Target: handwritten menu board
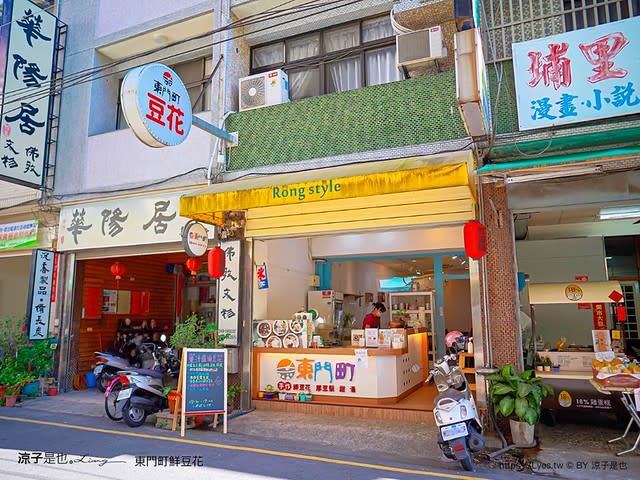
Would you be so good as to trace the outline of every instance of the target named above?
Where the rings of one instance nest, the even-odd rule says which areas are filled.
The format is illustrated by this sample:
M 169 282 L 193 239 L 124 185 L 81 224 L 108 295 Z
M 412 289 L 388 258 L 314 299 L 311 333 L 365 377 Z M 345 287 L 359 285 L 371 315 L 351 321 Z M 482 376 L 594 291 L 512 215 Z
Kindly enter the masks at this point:
M 213 414 L 226 412 L 227 382 L 226 349 L 187 349 L 185 353 L 186 362 L 184 367 L 183 384 L 183 410 L 185 414 Z

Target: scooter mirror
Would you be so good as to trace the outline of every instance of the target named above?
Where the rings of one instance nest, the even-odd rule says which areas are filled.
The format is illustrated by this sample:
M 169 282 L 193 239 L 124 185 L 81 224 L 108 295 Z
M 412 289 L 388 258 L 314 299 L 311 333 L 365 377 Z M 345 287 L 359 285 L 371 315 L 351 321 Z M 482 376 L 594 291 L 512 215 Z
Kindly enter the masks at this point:
M 160 336 L 160 340 L 163 342 L 166 342 L 167 338 L 165 334 L 163 334 Z

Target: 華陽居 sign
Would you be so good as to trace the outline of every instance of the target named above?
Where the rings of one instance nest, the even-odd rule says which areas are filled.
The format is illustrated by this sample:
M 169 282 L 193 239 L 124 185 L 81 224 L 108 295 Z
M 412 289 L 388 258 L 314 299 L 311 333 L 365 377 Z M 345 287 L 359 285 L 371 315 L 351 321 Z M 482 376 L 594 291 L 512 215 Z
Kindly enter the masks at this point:
M 513 44 L 513 60 L 520 130 L 532 129 L 632 114 L 640 113 L 640 62 L 637 55 L 640 50 L 640 16 L 628 19 L 529 41 Z

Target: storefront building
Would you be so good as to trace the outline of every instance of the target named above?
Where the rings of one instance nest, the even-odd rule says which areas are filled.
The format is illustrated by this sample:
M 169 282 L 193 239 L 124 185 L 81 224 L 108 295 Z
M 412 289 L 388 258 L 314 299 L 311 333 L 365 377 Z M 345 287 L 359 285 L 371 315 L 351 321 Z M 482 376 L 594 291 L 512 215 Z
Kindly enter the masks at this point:
M 501 88 L 515 92 L 517 97 L 503 99 L 496 112 L 498 136 L 485 164 L 477 170 L 486 198 L 492 198 L 494 205 L 485 206 L 489 239 L 498 239 L 509 248 L 497 249 L 492 245 L 487 261 L 495 289 L 499 290 L 496 275 L 508 279 L 511 301 L 492 303 L 491 317 L 495 328 L 495 311 L 512 312 L 519 321 L 506 327 L 509 336 L 517 337 L 523 365 L 533 366 L 536 361 L 534 351 L 538 352 L 538 364 L 547 357 L 560 371 L 543 375 L 567 382 L 544 407 L 556 410 L 615 411 L 617 407 L 597 393 L 589 383 L 594 344 L 593 330 L 610 330 L 618 351 L 636 355 L 637 341 L 637 226 L 634 222 L 638 219 L 637 170 L 640 165 L 639 127 L 640 99 L 635 88 L 640 76 L 633 54 L 638 43 L 639 11 L 633 9 L 621 16 L 594 17 L 592 6 L 581 8 L 589 22 L 578 27 L 575 22 L 579 15 L 557 15 L 563 28 L 549 30 L 557 34 L 546 38 L 516 37 L 523 41 L 506 49 L 501 46 L 496 55 L 508 59 L 513 54 L 513 62 L 505 61 Z M 579 294 L 563 305 L 542 305 L 535 307 L 535 319 L 532 323 L 529 291 L 536 291 L 544 284 L 564 284 L 569 291 L 587 291 L 588 284 L 608 281 L 619 282 L 622 299 L 614 294 L 601 300 L 581 302 Z M 536 54 L 547 55 L 552 45 L 566 45 L 561 57 L 563 66 L 555 80 L 545 76 L 552 70 L 546 64 L 550 57 L 540 57 L 540 63 L 535 64 Z M 594 49 L 606 45 L 612 49 L 610 69 L 603 70 Z M 493 42 L 510 27 L 495 20 L 492 27 Z M 543 103 L 551 108 L 545 111 L 538 109 Z M 622 322 L 618 307 L 625 307 Z
M 66 267 L 63 312 L 66 322 L 65 334 L 61 340 L 62 361 L 60 383 L 70 385 L 76 374 L 91 371 L 95 363 L 95 352 L 116 352 L 136 335 L 143 335 L 149 341 L 158 341 L 163 333 L 169 338 L 177 321 L 194 313 L 215 322 L 216 281 L 209 278 L 206 272 L 206 265 L 193 272 L 187 270 L 185 263 L 188 259 L 181 240 L 181 231 L 188 220 L 178 214 L 180 192 L 166 192 L 79 204 L 65 207 L 61 210 L 58 237 L 57 250 L 63 254 L 63 261 Z
M 421 387 L 436 356 L 443 353 L 445 330 L 475 331 L 480 339 L 478 264 L 464 255 L 463 224 L 474 217 L 476 205 L 471 151 L 337 167 L 217 184 L 181 198 L 181 214 L 209 224 L 232 213 L 243 228 L 244 263 L 242 316 L 243 384 L 250 385 L 252 398 L 259 408 L 360 415 L 368 414 L 364 407 L 378 407 L 378 414 L 406 420 L 424 420 L 435 392 Z M 365 357 L 356 357 L 357 336 L 374 300 L 384 303 L 389 310 L 380 320 L 380 333 L 388 339 L 362 340 L 362 347 L 368 346 Z M 263 401 L 262 394 L 274 388 L 284 397 L 310 392 L 315 400 L 310 404 Z M 411 328 L 401 331 L 393 346 L 391 322 L 404 315 Z M 294 314 L 316 309 L 324 322 L 318 323 Z M 404 285 L 383 286 L 385 280 L 405 280 Z M 332 348 L 312 348 L 314 334 L 317 340 Z

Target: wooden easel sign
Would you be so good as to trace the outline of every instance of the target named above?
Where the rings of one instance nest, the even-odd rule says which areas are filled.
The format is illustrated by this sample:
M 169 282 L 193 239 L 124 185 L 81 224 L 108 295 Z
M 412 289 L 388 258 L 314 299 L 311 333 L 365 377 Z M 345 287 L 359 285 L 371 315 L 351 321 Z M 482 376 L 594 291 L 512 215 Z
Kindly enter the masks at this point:
M 186 416 L 203 415 L 214 415 L 213 429 L 217 428 L 218 414 L 223 414 L 223 433 L 227 434 L 227 349 L 188 349 L 184 348 L 182 352 L 181 364 L 178 385 L 179 401 L 177 401 L 173 416 L 172 431 L 176 430 L 178 408 L 180 404 L 181 428 L 181 437 L 185 436 Z

